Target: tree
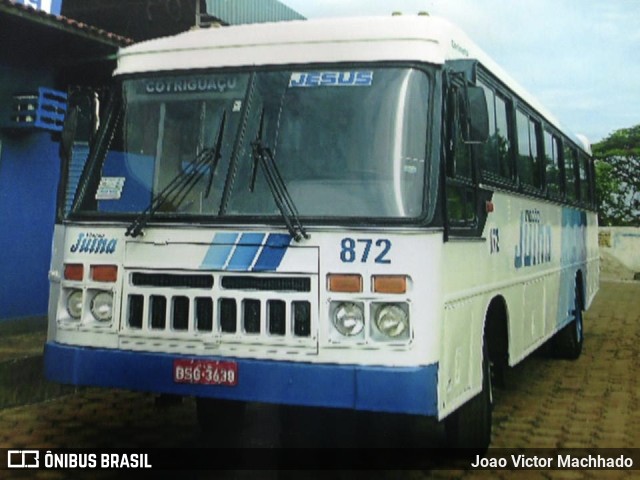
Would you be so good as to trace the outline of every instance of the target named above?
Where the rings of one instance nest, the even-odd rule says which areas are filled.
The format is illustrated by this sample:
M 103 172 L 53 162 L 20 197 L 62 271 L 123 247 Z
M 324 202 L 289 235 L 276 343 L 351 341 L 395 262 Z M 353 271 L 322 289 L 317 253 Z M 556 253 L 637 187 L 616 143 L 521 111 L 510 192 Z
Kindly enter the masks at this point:
M 592 146 L 596 169 L 596 191 L 599 201 L 598 213 L 600 225 L 613 226 L 640 226 L 640 124 L 630 128 L 619 129 L 600 142 Z

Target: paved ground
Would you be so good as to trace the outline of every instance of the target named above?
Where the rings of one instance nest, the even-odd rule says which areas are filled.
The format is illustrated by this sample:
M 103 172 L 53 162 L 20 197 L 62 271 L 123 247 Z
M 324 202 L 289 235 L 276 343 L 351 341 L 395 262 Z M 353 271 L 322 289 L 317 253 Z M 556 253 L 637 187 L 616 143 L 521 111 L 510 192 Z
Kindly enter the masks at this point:
M 582 356 L 575 362 L 552 360 L 536 354 L 512 370 L 507 380 L 508 388 L 498 392 L 497 405 L 494 414 L 495 426 L 492 447 L 591 448 L 640 448 L 640 383 L 638 375 L 640 371 L 640 283 L 601 283 L 601 289 L 585 321 L 586 336 Z M 585 478 L 633 478 L 633 472 L 592 471 L 584 474 Z M 576 478 L 576 472 L 554 472 L 554 478 Z M 547 478 L 542 475 L 531 472 L 531 478 Z M 462 476 L 472 479 L 477 473 Z M 636 470 L 635 475 L 640 479 L 640 470 Z
M 497 391 L 492 447 L 501 448 L 619 448 L 640 447 L 640 386 L 638 376 L 640 369 L 640 282 L 603 282 L 599 293 L 585 320 L 586 337 L 582 356 L 576 362 L 553 360 L 538 352 L 507 373 L 507 389 Z M 79 392 L 43 402 L 0 410 L 0 448 L 99 447 L 173 447 L 216 446 L 216 441 L 202 435 L 196 426 L 194 403 L 190 398 L 179 403 L 159 402 L 153 395 L 121 391 L 84 389 Z M 436 426 L 430 425 L 426 436 L 423 427 L 412 421 L 397 422 L 392 418 L 323 411 L 287 412 L 295 419 L 286 424 L 289 446 L 439 446 L 443 436 Z M 277 408 L 253 405 L 235 445 L 245 447 L 270 447 L 282 445 L 284 433 L 278 418 L 281 413 Z M 535 471 L 517 472 L 519 478 L 640 478 L 640 470 L 630 471 Z M 422 472 L 385 472 L 383 478 L 511 478 L 515 472 L 444 471 Z M 70 478 L 64 471 L 43 471 L 25 477 L 15 472 L 0 471 L 0 478 L 28 478 L 59 479 Z M 223 474 L 211 474 L 211 478 L 247 478 L 238 472 L 227 472 Z M 267 475 L 276 478 L 304 478 L 296 473 L 271 473 Z M 328 478 L 354 478 L 346 472 L 332 472 Z M 250 478 L 263 478 L 267 473 L 261 472 Z

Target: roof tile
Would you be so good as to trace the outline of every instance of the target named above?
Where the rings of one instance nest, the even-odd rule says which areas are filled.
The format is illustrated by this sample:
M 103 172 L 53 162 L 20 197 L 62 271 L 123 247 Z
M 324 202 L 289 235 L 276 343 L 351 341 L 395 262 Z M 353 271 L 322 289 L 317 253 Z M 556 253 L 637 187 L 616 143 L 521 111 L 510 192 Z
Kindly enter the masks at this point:
M 27 5 L 17 3 L 13 0 L 0 0 L 0 6 L 4 6 L 15 9 L 17 13 L 20 12 L 46 19 L 53 22 L 57 22 L 71 29 L 91 35 L 98 39 L 107 40 L 112 43 L 122 46 L 133 44 L 132 38 L 125 37 L 93 26 L 61 15 L 54 15 Z

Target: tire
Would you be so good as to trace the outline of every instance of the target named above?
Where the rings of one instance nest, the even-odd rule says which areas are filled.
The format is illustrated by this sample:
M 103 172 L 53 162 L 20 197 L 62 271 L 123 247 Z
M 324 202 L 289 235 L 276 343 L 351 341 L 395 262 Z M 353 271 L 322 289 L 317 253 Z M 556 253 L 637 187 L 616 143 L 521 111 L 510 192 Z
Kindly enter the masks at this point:
M 242 431 L 243 427 L 246 405 L 244 402 L 240 402 L 225 400 L 206 398 L 196 398 L 196 405 L 197 419 L 201 430 L 205 433 Z
M 445 431 L 448 447 L 470 449 L 475 453 L 483 455 L 489 447 L 491 439 L 493 399 L 490 361 L 489 360 L 488 349 L 485 344 L 483 348 L 482 371 L 482 391 L 445 419 Z
M 579 282 L 576 281 L 574 289 L 575 295 L 573 314 L 574 319 L 560 330 L 554 337 L 552 343 L 552 349 L 553 355 L 557 358 L 572 360 L 579 358 L 582 352 L 584 338 L 583 323 L 583 305 Z

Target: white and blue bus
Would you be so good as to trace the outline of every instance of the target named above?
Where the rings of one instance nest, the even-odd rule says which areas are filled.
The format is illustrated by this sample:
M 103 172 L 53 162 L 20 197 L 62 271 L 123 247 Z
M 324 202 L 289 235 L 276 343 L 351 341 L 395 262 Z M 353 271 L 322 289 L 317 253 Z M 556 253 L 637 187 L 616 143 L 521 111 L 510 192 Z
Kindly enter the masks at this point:
M 570 134 L 459 30 L 443 20 L 421 15 L 288 22 L 202 29 L 122 48 L 110 89 L 72 96 L 61 148 L 64 163 L 50 277 L 49 331 L 45 352 L 47 378 L 66 384 L 103 386 L 196 397 L 201 424 L 214 426 L 221 417 L 238 418 L 246 402 L 341 408 L 432 417 L 443 420 L 453 446 L 487 447 L 491 434 L 492 382 L 547 341 L 559 357 L 578 358 L 583 343 L 583 316 L 597 290 L 599 277 L 593 167 L 588 143 Z

